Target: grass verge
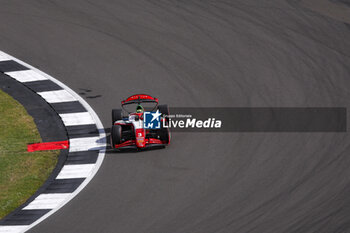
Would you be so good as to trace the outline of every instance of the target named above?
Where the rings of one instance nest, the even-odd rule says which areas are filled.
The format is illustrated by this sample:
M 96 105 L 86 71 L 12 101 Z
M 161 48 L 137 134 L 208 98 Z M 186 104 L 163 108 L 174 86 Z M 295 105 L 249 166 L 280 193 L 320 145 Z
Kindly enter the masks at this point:
M 11 97 L 0 90 L 0 219 L 2 218 L 22 204 L 42 185 L 51 173 L 57 162 L 59 151 L 51 151 L 27 152 L 27 143 L 41 142 L 41 137 L 31 116 L 29 116 L 24 107 Z

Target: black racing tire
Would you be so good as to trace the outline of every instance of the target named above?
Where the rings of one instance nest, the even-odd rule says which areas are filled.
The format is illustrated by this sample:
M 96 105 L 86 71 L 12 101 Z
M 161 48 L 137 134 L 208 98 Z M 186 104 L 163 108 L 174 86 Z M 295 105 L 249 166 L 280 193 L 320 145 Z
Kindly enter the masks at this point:
M 171 137 L 169 128 L 161 128 L 159 133 L 160 139 L 161 140 L 167 144 L 171 143 L 170 142 L 170 139 Z
M 170 143 L 170 137 L 171 139 L 170 132 L 169 128 L 163 128 L 163 125 L 159 133 L 160 139 L 168 144 Z M 170 114 L 168 105 L 159 105 L 158 108 L 161 113 L 162 113 L 162 118 L 163 116 L 168 123 L 169 121 L 169 114 Z
M 122 109 L 113 109 L 112 112 L 112 126 L 116 121 L 124 119 L 123 118 L 122 113 Z
M 164 115 L 168 116 L 169 114 L 169 109 L 168 105 L 159 105 L 158 108 L 160 112 L 161 112 L 163 117 L 164 117 Z
M 169 114 L 170 114 L 168 105 L 160 105 L 159 104 L 158 109 L 162 114 L 161 116 L 165 119 L 167 125 L 169 122 L 169 116 L 168 118 Z M 163 129 L 163 126 L 162 127 Z
M 114 125 L 112 126 L 111 135 L 112 147 L 114 147 L 114 145 L 119 144 L 121 143 L 122 139 L 122 126 L 118 125 Z

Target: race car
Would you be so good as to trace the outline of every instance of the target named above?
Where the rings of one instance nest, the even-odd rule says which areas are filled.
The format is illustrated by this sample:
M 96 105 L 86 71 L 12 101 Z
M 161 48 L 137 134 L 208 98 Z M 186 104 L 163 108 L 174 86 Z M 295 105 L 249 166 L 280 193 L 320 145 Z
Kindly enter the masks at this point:
M 169 110 L 167 105 L 158 105 L 158 99 L 146 94 L 137 94 L 129 97 L 121 102 L 122 109 L 112 109 L 112 116 L 111 143 L 113 149 L 117 150 L 132 149 L 141 150 L 151 148 L 163 148 L 169 144 L 171 139 L 169 128 L 165 127 L 169 119 Z M 144 114 L 152 114 L 156 117 L 159 117 L 158 128 L 145 127 L 144 122 Z M 152 116 L 152 121 L 154 120 Z

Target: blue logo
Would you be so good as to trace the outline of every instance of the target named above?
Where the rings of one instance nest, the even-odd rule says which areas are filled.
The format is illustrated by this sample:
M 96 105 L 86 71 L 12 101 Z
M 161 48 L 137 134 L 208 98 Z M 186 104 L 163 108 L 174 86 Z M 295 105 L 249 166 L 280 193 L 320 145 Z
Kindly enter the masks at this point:
M 160 129 L 161 125 L 161 123 L 160 118 L 161 114 L 158 109 L 156 112 L 144 112 L 143 118 L 144 120 L 144 128 L 147 129 Z

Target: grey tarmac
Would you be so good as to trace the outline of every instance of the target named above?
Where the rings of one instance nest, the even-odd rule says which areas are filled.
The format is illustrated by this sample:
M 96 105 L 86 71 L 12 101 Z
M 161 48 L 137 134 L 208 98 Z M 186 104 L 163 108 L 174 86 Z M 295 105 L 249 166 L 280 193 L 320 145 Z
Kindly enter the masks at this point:
M 121 100 L 135 93 L 147 93 L 174 107 L 350 107 L 350 28 L 346 14 L 348 5 L 338 3 L 328 15 L 318 6 L 313 10 L 313 1 L 255 0 L 187 1 L 77 0 L 42 0 L 10 1 L 0 0 L 0 49 L 40 69 L 61 81 L 85 98 L 98 114 L 106 128 L 110 127 L 110 110 L 120 106 Z M 108 153 L 98 174 L 79 195 L 56 213 L 34 228 L 29 232 L 52 232 L 185 233 L 213 233 L 350 232 L 350 136 L 347 132 L 338 133 L 174 133 L 171 145 L 167 149 L 137 153 Z M 335 18 L 340 7 L 340 16 Z

